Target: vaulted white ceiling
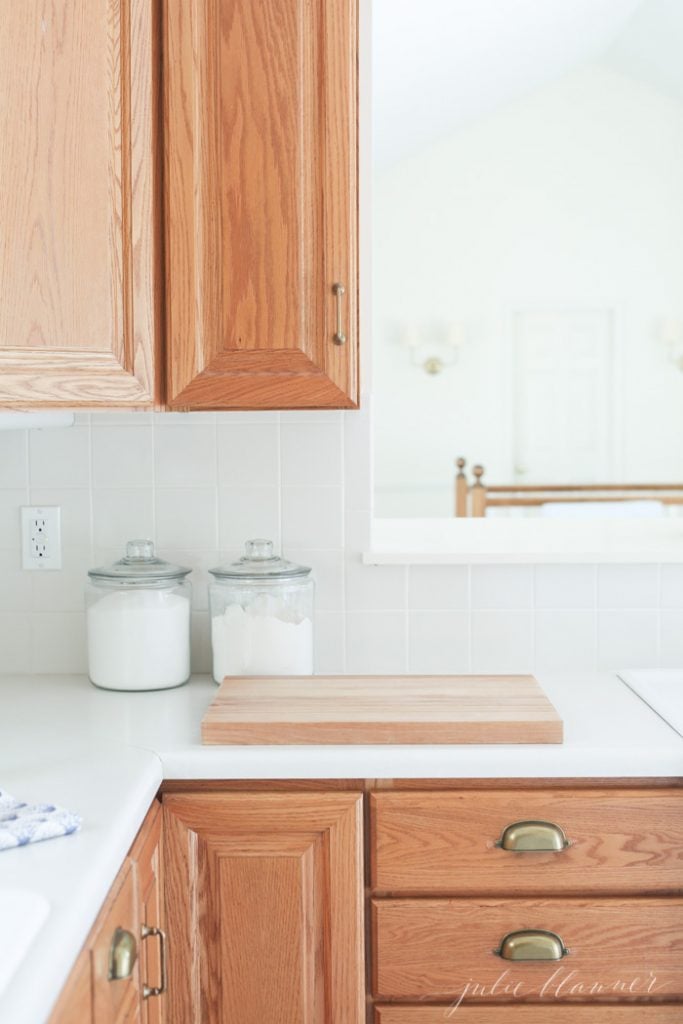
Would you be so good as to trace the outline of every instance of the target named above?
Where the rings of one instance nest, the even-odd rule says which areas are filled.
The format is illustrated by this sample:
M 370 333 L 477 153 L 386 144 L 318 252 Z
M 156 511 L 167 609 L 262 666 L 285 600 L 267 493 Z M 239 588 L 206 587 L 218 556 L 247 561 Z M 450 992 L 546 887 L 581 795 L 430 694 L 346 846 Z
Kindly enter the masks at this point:
M 386 165 L 452 131 L 465 122 L 534 89 L 584 61 L 600 57 L 619 70 L 639 76 L 683 95 L 683 0 L 372 0 L 374 158 L 378 166 Z

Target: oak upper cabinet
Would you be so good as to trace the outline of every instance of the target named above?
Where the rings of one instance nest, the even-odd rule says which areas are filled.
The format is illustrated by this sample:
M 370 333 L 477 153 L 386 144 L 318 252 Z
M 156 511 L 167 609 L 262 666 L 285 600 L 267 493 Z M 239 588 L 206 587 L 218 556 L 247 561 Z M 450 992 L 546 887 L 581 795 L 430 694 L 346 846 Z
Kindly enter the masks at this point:
M 173 408 L 351 408 L 358 403 L 357 173 L 357 0 L 166 0 L 164 10 L 167 317 L 167 401 Z
M 0 408 L 148 405 L 157 398 L 162 369 L 156 357 L 158 288 L 156 239 L 161 235 L 156 211 L 158 146 L 155 85 L 159 60 L 155 0 L 0 0 L 0 289 Z
M 172 1024 L 258 1024 L 276 1020 L 281 1024 L 360 1024 L 366 1020 L 363 943 L 362 796 L 354 793 L 210 792 L 165 795 L 164 799 L 164 861 L 168 929 L 171 936 L 167 1020 Z

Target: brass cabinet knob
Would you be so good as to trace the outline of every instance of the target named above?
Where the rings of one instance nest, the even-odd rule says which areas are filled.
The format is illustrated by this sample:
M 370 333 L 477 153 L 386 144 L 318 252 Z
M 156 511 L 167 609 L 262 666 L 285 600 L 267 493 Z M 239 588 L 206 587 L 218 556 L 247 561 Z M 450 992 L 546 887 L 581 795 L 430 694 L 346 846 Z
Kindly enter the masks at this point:
M 137 945 L 135 937 L 130 931 L 117 927 L 114 933 L 110 947 L 108 980 L 112 981 L 128 979 L 132 974 L 137 956 Z
M 507 851 L 520 852 L 560 852 L 570 845 L 569 841 L 561 827 L 552 822 L 532 820 L 525 820 L 512 823 L 505 828 L 500 839 L 494 844 Z
M 555 932 L 529 929 L 508 933 L 502 940 L 499 948 L 494 950 L 495 954 L 506 960 L 515 961 L 556 961 L 561 959 L 569 953 L 562 940 Z
M 160 996 L 166 991 L 167 982 L 166 961 L 166 936 L 164 931 L 159 927 L 143 924 L 141 934 L 143 940 L 152 937 L 158 937 L 159 941 L 160 971 L 160 983 L 156 986 L 151 986 L 145 982 L 142 991 L 144 999 Z

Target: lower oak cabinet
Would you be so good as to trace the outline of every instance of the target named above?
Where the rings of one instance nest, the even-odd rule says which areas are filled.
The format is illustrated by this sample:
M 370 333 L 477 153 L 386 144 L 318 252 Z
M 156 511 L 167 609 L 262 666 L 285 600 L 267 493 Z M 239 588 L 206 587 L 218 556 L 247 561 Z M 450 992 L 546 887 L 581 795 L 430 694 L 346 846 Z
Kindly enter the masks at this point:
M 360 1024 L 366 1020 L 363 929 L 362 794 L 341 792 L 275 793 L 210 792 L 174 794 L 164 797 L 165 867 L 168 928 L 173 940 L 169 949 L 170 1024 L 267 1024 Z
M 450 1020 L 470 1024 L 624 1024 L 681 1024 L 683 1020 L 683 790 L 681 780 L 627 785 L 619 782 L 431 782 L 350 780 L 346 782 L 170 783 L 140 831 L 50 1024 L 436 1024 Z M 134 940 L 139 958 L 125 970 L 125 943 Z M 111 980 L 112 964 L 121 961 L 120 980 Z
M 162 816 L 160 803 L 155 800 L 113 885 L 50 1019 L 50 1024 L 160 1024 L 165 1018 L 163 1010 L 165 982 L 165 937 L 162 927 L 161 830 Z

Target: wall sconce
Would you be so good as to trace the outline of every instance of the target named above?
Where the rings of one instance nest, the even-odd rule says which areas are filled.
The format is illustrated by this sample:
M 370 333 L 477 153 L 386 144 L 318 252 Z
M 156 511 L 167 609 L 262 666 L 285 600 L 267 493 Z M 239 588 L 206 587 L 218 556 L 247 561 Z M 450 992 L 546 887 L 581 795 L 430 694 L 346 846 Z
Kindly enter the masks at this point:
M 667 348 L 670 360 L 678 367 L 679 371 L 683 372 L 683 321 L 675 318 L 665 318 L 661 320 L 659 332 L 661 341 Z
M 422 326 L 412 325 L 399 327 L 396 333 L 397 341 L 408 353 L 411 365 L 421 367 L 428 375 L 439 375 L 445 368 L 457 364 L 465 336 L 464 324 L 458 322 L 454 323 L 442 323 Z

